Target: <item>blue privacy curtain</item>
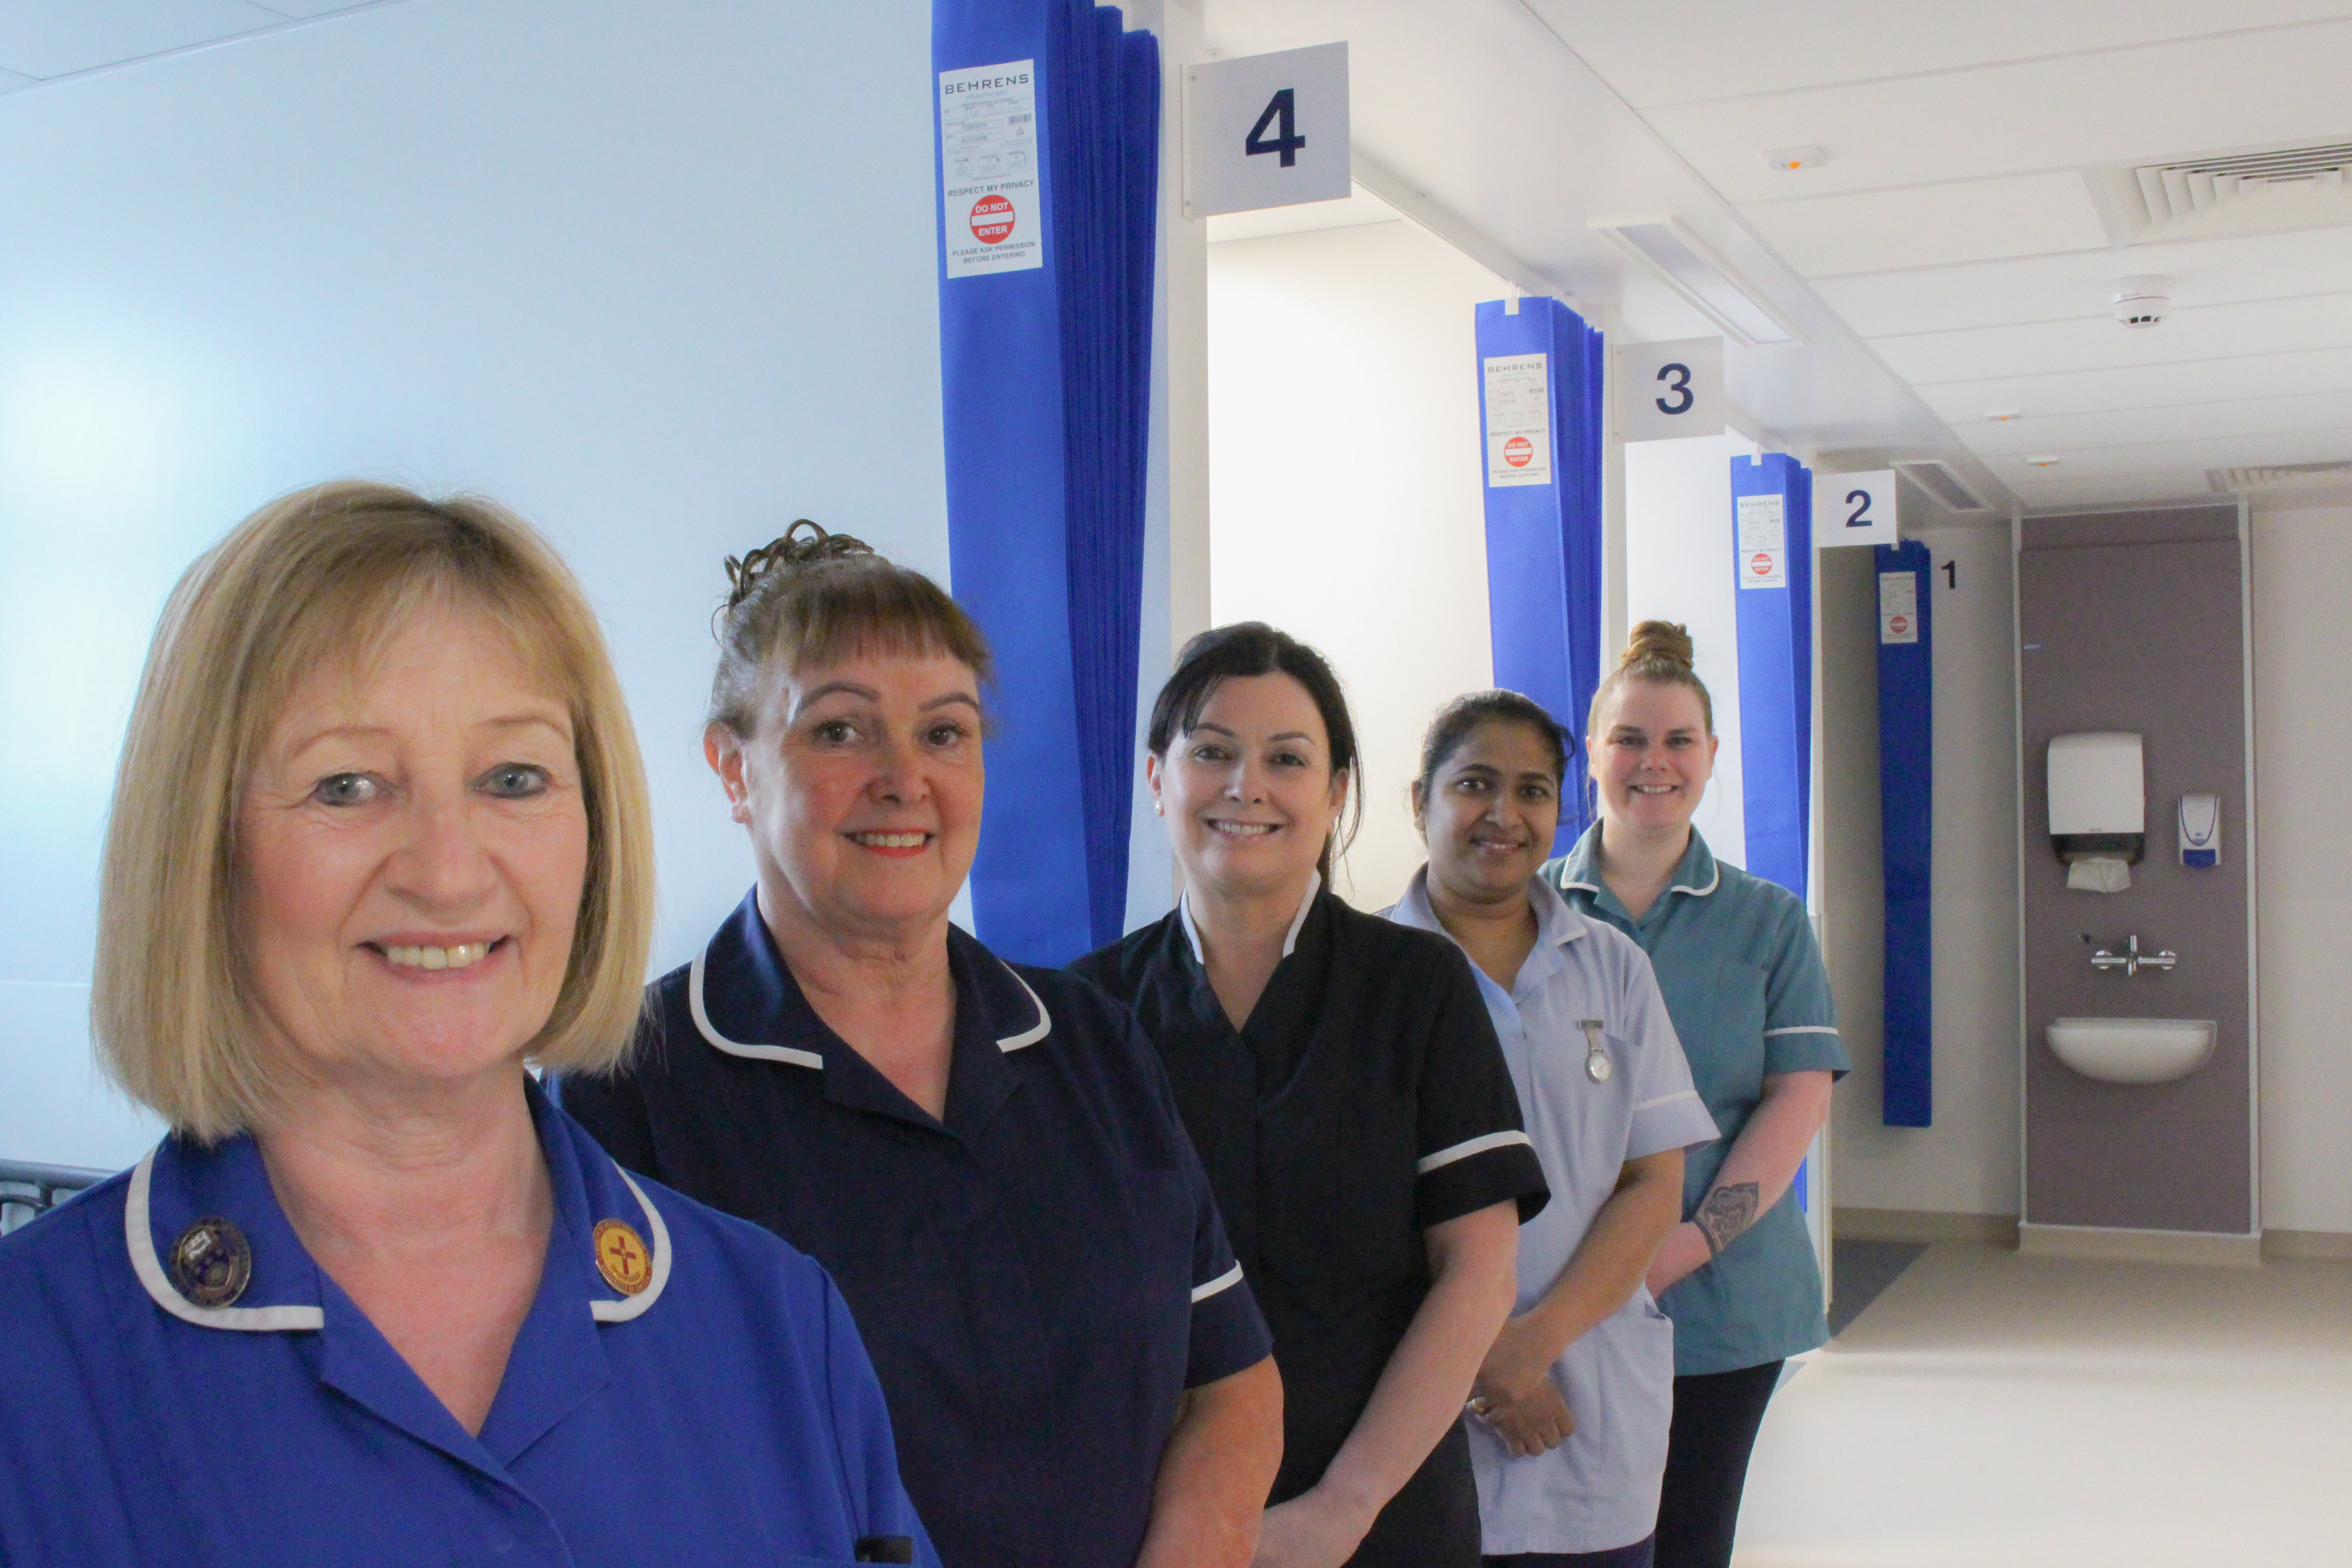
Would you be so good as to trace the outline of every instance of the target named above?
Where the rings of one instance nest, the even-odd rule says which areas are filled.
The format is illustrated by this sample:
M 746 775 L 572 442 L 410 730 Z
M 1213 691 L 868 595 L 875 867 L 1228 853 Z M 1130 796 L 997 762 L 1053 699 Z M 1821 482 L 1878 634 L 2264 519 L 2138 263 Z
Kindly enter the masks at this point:
M 1589 705 L 1600 677 L 1602 510 L 1603 336 L 1556 299 L 1527 298 L 1514 313 L 1502 300 L 1477 304 L 1475 315 L 1486 482 L 1484 489 L 1494 684 L 1535 698 L 1581 741 Z M 1573 758 L 1553 853 L 1564 853 L 1592 819 L 1582 760 Z M 1489 387 L 1513 385 L 1496 377 L 1500 374 L 1540 374 L 1547 418 L 1530 422 L 1522 409 L 1488 405 Z M 1517 482 L 1538 472 L 1533 441 L 1549 435 L 1547 482 Z M 1512 433 L 1523 427 L 1533 433 L 1526 447 L 1511 447 Z
M 1932 558 L 1923 542 L 1875 547 L 1879 730 L 1885 907 L 1883 1123 L 1889 1126 L 1927 1127 L 1932 1124 L 1932 992 L 1931 931 L 1932 801 Z
M 950 561 L 954 593 L 988 635 L 998 662 L 985 823 L 971 880 L 977 935 L 1006 958 L 1057 965 L 1120 935 L 1126 907 L 1141 600 L 1160 113 L 1159 48 L 1150 33 L 1124 31 L 1121 12 L 1084 0 L 936 0 L 932 52 L 942 146 L 940 302 Z M 990 113 L 950 120 L 983 101 Z
M 1735 594 L 1747 870 L 1806 898 L 1810 831 L 1811 617 L 1811 473 L 1783 453 L 1730 459 L 1738 590 Z

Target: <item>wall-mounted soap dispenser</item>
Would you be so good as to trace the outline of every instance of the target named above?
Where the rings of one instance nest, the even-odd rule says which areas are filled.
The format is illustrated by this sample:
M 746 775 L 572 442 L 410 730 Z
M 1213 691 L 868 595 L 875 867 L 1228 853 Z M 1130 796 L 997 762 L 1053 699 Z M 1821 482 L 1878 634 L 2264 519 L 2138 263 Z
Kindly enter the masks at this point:
M 2185 794 L 2179 799 L 2178 829 L 2180 864 L 2189 868 L 2210 868 L 2221 864 L 2221 810 L 2220 796 L 2210 794 Z
M 2059 858 L 2069 865 L 2068 887 L 2084 890 L 2117 893 L 2129 886 L 2128 866 L 2140 861 L 2145 850 L 2145 785 L 2141 734 L 2126 732 L 2088 732 L 2053 736 L 2048 750 L 2049 833 Z

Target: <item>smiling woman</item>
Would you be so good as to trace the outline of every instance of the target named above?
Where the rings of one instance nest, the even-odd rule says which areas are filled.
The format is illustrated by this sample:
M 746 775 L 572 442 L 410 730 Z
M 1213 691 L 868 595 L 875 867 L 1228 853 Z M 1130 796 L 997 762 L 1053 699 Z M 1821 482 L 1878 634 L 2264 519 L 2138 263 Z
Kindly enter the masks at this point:
M 0 1241 L 1 1560 L 115 1566 L 164 1560 L 403 1564 L 433 1542 L 459 1558 L 508 1552 L 579 1563 L 725 1564 L 786 1551 L 812 1562 L 933 1560 L 897 1476 L 880 1390 L 833 1288 L 813 1263 L 756 1229 L 631 1180 L 532 1085 L 526 1066 L 598 1067 L 625 1050 L 647 943 L 651 875 L 646 800 L 629 721 L 593 614 L 564 566 L 530 529 L 495 506 L 352 482 L 296 493 L 256 513 L 187 572 L 157 631 L 124 747 L 106 851 L 93 1023 L 109 1070 L 175 1130 L 135 1168 Z M 722 1481 L 689 1427 L 658 1418 L 677 1405 L 703 1410 L 735 1436 Z
M 704 752 L 751 844 L 756 885 L 698 957 L 652 987 L 643 1057 L 626 1076 L 568 1078 L 562 1099 L 624 1163 L 771 1228 L 824 1262 L 854 1308 L 892 1410 L 908 1488 L 947 1560 L 961 1568 L 1244 1568 L 1279 1449 L 1281 1395 L 1261 1318 L 1154 1057 L 1127 1011 L 1069 974 L 1005 963 L 948 920 L 981 836 L 988 648 L 978 628 L 935 583 L 803 521 L 770 544 L 732 561 Z

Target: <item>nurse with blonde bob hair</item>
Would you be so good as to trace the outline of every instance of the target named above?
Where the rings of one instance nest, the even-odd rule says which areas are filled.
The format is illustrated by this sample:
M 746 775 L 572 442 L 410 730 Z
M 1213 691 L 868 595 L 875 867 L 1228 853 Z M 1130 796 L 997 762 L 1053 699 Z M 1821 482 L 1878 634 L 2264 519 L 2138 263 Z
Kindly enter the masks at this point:
M 348 481 L 296 492 L 257 511 L 187 571 L 163 615 L 128 729 L 105 846 L 91 1018 L 101 1066 L 172 1131 L 138 1165 L 0 1242 L 0 1560 L 102 1565 L 173 1561 L 365 1563 L 477 1559 L 592 1563 L 934 1560 L 898 1481 L 886 1410 L 855 1328 L 821 1269 L 765 1233 L 627 1176 L 540 1092 L 528 1068 L 608 1068 L 630 1042 L 652 926 L 651 815 L 633 731 L 593 610 L 551 549 L 496 504 Z

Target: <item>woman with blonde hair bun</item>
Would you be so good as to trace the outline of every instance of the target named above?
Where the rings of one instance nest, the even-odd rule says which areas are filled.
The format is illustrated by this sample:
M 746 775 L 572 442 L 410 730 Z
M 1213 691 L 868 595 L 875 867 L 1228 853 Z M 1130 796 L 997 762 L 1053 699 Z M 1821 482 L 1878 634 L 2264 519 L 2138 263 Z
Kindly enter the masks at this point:
M 1692 825 L 1718 750 L 1708 691 L 1694 668 L 1694 645 L 1683 626 L 1648 620 L 1636 626 L 1622 659 L 1594 694 L 1585 741 L 1600 816 L 1567 856 L 1541 870 L 1577 912 L 1614 926 L 1647 953 L 1697 1089 L 1723 1137 L 1685 1155 L 1683 1221 L 1669 1232 L 1648 1272 L 1647 1286 L 1675 1324 L 1674 1408 L 1654 1549 L 1657 1568 L 1720 1568 L 1728 1563 L 1749 1454 L 1784 1359 L 1827 1340 L 1822 1282 L 1792 1184 L 1808 1148 L 1827 1117 L 1832 1081 L 1850 1066 L 1838 1037 L 1829 982 L 1802 902 L 1790 891 L 1717 860 Z
M 552 550 L 520 519 L 480 499 L 428 500 L 388 486 L 340 482 L 292 494 L 254 513 L 186 572 L 156 631 L 123 747 L 104 854 L 91 1019 L 102 1065 L 173 1130 L 137 1166 L 0 1240 L 1 1562 L 105 1568 L 159 1563 L 723 1564 L 757 1561 L 936 1563 L 899 1481 L 882 1394 L 841 1300 L 818 1267 L 763 1232 L 628 1176 L 537 1089 L 529 1068 L 607 1068 L 627 1048 L 652 925 L 651 819 L 630 721 L 592 608 Z

